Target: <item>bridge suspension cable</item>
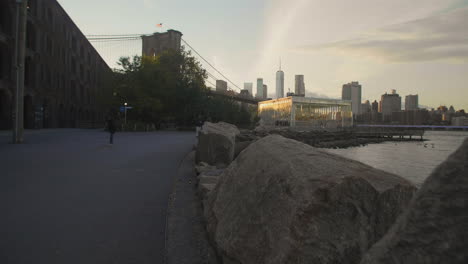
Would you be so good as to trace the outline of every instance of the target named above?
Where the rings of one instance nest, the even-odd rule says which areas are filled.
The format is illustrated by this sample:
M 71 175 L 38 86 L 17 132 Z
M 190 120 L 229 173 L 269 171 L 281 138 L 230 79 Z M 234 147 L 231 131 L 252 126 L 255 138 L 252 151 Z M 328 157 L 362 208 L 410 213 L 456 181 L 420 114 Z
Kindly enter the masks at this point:
M 141 53 L 141 36 L 146 34 L 96 34 L 92 35 L 85 35 L 90 42 L 95 48 L 106 62 L 111 68 L 118 68 L 119 66 L 117 63 L 120 57 L 133 56 Z
M 101 41 L 105 41 L 104 42 L 113 40 L 117 41 L 134 40 L 140 39 L 140 37 L 110 37 L 106 38 L 89 38 L 87 39 L 91 42 Z
M 215 67 L 209 62 L 201 55 L 189 44 L 183 39 L 182 40 L 183 44 L 184 43 L 193 51 L 204 61 L 210 66 L 218 73 L 223 77 L 230 83 L 236 87 L 237 89 L 241 90 L 241 88 L 240 88 L 233 82 L 223 74 Z
M 150 34 L 143 33 L 141 34 L 95 34 L 85 35 L 87 38 L 92 37 L 116 37 L 123 36 L 121 37 L 136 36 L 148 35 Z
M 119 41 L 132 40 L 136 40 L 142 38 L 140 37 L 146 35 L 144 34 L 121 34 L 119 35 L 86 35 L 86 38 L 91 42 L 102 41 L 106 42 L 107 41 L 114 40 Z
M 209 79 L 210 78 L 215 82 L 220 79 L 213 74 L 207 70 L 205 68 L 205 70 L 207 74 Z M 207 79 L 207 82 L 213 86 L 212 88 L 214 88 L 217 86 Z M 227 86 L 228 90 L 235 90 L 229 85 Z
M 95 34 L 91 35 L 86 35 L 87 38 L 91 43 L 96 44 L 116 43 L 117 47 L 115 45 L 111 48 L 115 49 L 120 46 L 126 45 L 124 47 L 128 50 L 124 52 L 128 53 L 129 45 L 124 43 L 128 43 L 136 41 L 140 41 L 142 36 L 146 36 L 151 34 Z M 184 44 L 194 52 L 194 53 L 217 73 L 225 79 L 228 83 L 228 89 L 233 90 L 231 85 L 233 85 L 236 89 L 241 90 L 241 88 L 233 82 L 224 74 L 219 70 L 211 63 L 206 59 L 185 40 L 181 39 Z M 109 45 L 104 48 L 101 46 L 94 46 L 100 50 L 104 53 L 109 65 L 116 62 L 109 61 L 113 59 L 111 59 L 108 53 L 109 49 Z M 216 75 L 205 69 L 207 73 L 208 77 L 215 81 L 220 79 L 216 77 Z M 207 80 L 208 83 L 216 87 L 212 82 Z M 119 56 L 123 56 L 123 54 L 119 54 Z M 136 50 L 133 47 L 132 50 Z

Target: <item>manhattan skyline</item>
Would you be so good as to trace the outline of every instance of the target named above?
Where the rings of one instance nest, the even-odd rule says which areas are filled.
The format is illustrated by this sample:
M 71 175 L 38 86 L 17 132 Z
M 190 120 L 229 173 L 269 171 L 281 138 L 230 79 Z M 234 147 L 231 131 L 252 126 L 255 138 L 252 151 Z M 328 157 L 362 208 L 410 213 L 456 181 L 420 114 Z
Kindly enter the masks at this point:
M 435 107 L 441 104 L 468 109 L 468 63 L 468 38 L 463 33 L 468 24 L 468 0 L 428 1 L 355 1 L 351 2 L 331 1 L 324 2 L 299 0 L 285 1 L 244 1 L 228 2 L 211 0 L 194 2 L 176 1 L 137 1 L 130 3 L 122 0 L 109 2 L 58 0 L 84 34 L 117 34 L 150 33 L 158 31 L 155 24 L 164 23 L 163 31 L 173 28 L 182 32 L 184 36 L 196 49 L 240 87 L 245 82 L 255 82 L 257 78 L 264 78 L 264 83 L 274 88 L 278 57 L 282 57 L 282 68 L 285 74 L 285 94 L 289 89 L 294 90 L 294 75 L 303 73 L 305 77 L 306 95 L 339 98 L 342 84 L 358 80 L 363 86 L 362 100 L 378 98 L 386 91 L 397 89 L 401 95 L 420 94 L 420 104 Z M 275 89 L 269 89 L 268 97 L 274 97 Z M 85 7 L 93 4 L 92 10 Z

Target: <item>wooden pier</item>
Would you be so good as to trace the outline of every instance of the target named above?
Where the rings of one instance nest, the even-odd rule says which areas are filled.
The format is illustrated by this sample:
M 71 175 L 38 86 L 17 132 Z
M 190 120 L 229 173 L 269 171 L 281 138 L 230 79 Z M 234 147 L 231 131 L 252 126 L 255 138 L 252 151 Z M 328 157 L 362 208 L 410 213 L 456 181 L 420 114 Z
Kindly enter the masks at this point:
M 403 140 L 418 140 L 422 141 L 423 140 L 424 130 L 405 130 L 383 129 L 359 129 L 355 131 L 355 133 L 356 137 L 361 138 L 387 138 Z

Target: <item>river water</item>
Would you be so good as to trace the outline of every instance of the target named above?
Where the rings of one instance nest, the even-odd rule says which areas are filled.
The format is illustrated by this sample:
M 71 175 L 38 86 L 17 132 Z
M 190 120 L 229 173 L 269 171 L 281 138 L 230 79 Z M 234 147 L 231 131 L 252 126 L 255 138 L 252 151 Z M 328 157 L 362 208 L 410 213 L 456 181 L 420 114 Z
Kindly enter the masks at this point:
M 438 166 L 442 162 L 461 145 L 464 139 L 468 137 L 468 131 L 426 131 L 424 137 L 428 141 L 420 142 L 386 142 L 378 144 L 371 144 L 361 147 L 356 147 L 345 149 L 326 149 L 326 151 L 340 155 L 351 159 L 356 160 L 371 166 L 403 177 L 414 183 L 419 187 L 430 174 L 434 168 Z

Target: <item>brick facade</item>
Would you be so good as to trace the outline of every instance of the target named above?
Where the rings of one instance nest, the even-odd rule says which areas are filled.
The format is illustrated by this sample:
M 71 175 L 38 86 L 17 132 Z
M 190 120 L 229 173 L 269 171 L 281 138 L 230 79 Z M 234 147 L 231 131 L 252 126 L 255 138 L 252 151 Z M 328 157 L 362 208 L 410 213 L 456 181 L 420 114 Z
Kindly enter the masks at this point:
M 26 128 L 81 127 L 101 123 L 103 119 L 103 111 L 98 106 L 96 99 L 105 77 L 111 70 L 94 48 L 56 0 L 29 0 L 28 16 L 27 21 L 25 71 L 25 84 L 24 99 L 25 105 L 24 123 Z M 2 0 L 0 6 L 0 129 L 10 129 L 12 122 L 12 111 L 14 99 L 14 62 L 16 9 L 15 0 Z

